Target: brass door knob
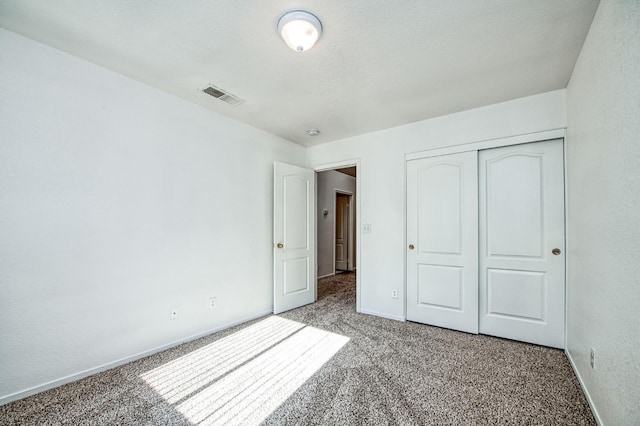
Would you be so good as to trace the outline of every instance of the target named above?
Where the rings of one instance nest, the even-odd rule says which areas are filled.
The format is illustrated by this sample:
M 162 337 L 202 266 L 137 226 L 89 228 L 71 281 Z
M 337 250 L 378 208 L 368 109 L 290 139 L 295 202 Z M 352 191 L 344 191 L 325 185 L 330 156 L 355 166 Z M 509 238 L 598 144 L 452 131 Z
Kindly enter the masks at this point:
M 554 255 L 558 255 L 561 254 L 561 250 L 558 248 L 554 248 L 552 251 L 553 256 Z
M 283 244 L 281 243 L 277 243 L 277 248 L 279 248 L 279 249 L 283 248 Z
M 414 250 L 415 246 L 412 244 L 411 244 L 408 246 L 410 250 Z

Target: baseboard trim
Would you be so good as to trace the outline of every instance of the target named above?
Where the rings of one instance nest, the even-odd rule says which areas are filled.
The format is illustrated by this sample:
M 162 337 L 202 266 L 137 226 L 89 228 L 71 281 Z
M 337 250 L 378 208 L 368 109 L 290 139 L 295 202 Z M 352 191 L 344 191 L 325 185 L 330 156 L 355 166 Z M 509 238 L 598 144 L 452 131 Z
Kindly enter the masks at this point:
M 359 313 L 376 316 L 402 322 L 406 322 L 406 321 L 405 317 L 387 314 L 374 311 L 364 310 L 360 310 Z
M 576 376 L 580 384 L 582 390 L 586 398 L 588 403 L 596 422 L 599 426 L 603 426 L 603 423 L 586 386 L 582 378 L 568 349 L 565 349 L 565 353 Z
M 316 277 L 318 278 L 316 279 L 321 279 L 326 278 L 332 276 L 336 275 L 335 274 L 335 272 L 333 273 L 331 273 Z
M 89 369 L 54 380 L 20 391 L 4 396 L 0 397 L 0 406 L 58 387 L 110 369 L 120 366 L 174 347 L 238 325 L 272 314 L 272 310 L 269 310 L 234 322 L 225 324 L 215 328 L 192 335 L 160 346 Z

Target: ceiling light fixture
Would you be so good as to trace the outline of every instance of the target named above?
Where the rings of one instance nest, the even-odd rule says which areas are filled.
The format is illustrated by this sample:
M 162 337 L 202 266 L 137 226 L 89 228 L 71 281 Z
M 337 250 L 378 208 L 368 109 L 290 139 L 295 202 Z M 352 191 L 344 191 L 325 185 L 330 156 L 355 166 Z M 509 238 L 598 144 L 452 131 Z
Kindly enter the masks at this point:
M 321 132 L 317 129 L 310 129 L 306 131 L 309 136 L 318 136 L 320 133 Z
M 279 18 L 277 25 L 277 31 L 291 49 L 300 52 L 308 50 L 312 47 L 320 37 L 322 33 L 322 25 L 319 19 L 314 15 L 308 12 L 300 10 L 294 10 L 286 13 Z

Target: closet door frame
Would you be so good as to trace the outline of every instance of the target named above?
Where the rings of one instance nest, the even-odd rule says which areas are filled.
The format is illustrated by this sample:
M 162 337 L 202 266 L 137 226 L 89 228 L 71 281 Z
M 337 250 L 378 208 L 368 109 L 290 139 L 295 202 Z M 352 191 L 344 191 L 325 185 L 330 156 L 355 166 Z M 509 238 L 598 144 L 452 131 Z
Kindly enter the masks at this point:
M 407 252 L 405 249 L 409 243 L 407 239 L 406 219 L 407 217 L 407 161 L 431 157 L 465 152 L 470 151 L 477 151 L 494 148 L 557 139 L 563 139 L 564 161 L 565 176 L 564 183 L 565 189 L 564 193 L 565 201 L 565 247 L 569 247 L 569 225 L 566 220 L 569 216 L 568 205 L 568 183 L 566 175 L 567 164 L 567 157 L 566 128 L 562 128 L 545 131 L 489 140 L 474 141 L 464 144 L 443 148 L 421 151 L 413 153 L 405 154 L 405 182 L 404 201 L 405 233 L 403 252 L 405 269 L 404 274 L 405 295 L 407 294 Z M 567 347 L 566 342 L 566 334 L 567 321 L 566 314 L 569 295 L 567 293 L 569 276 L 568 275 L 569 267 L 568 262 L 569 256 L 565 256 L 565 348 Z M 407 312 L 407 301 L 405 296 L 404 304 L 404 317 L 406 320 Z

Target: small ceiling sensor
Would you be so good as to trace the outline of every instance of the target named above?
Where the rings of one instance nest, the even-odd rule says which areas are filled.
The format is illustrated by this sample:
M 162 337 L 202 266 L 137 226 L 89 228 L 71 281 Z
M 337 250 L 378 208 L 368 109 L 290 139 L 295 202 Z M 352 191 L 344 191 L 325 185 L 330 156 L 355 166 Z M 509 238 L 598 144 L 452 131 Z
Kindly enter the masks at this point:
M 306 131 L 309 136 L 318 136 L 320 133 L 321 132 L 317 129 L 310 129 Z

